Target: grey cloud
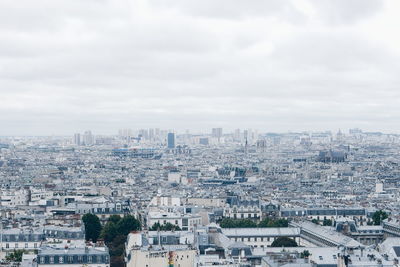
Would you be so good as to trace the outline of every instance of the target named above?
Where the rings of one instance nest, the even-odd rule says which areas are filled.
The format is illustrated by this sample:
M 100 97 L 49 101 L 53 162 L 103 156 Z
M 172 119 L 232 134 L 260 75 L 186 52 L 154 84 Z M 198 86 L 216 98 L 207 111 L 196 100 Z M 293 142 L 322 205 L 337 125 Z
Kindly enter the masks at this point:
M 215 125 L 228 128 L 247 127 L 275 131 L 354 127 L 378 128 L 397 130 L 394 122 L 400 114 L 396 101 L 400 96 L 398 89 L 399 51 L 388 48 L 388 40 L 360 33 L 355 22 L 372 20 L 375 12 L 385 12 L 385 7 L 374 7 L 373 1 L 367 3 L 367 7 L 356 10 L 354 1 L 348 9 L 340 4 L 333 8 L 328 4 L 313 3 L 322 15 L 331 10 L 341 14 L 343 9 L 350 14 L 335 20 L 335 25 L 315 20 L 296 8 L 291 1 L 256 1 L 251 4 L 240 0 L 237 5 L 226 1 L 180 1 L 171 3 L 155 1 L 125 1 L 52 1 L 26 2 L 26 8 L 21 9 L 14 1 L 1 2 L 0 7 L 0 91 L 2 103 L 0 107 L 1 134 L 62 134 L 90 128 L 97 133 L 115 133 L 118 127 L 157 127 L 183 129 L 204 129 Z
M 329 0 L 310 0 L 313 5 L 317 10 L 319 17 L 328 23 L 337 25 L 350 23 L 354 23 L 360 20 L 366 19 L 371 16 L 375 15 L 383 8 L 385 1 L 379 0 L 337 0 L 333 1 Z
M 259 17 L 267 17 L 273 15 L 278 15 L 282 16 L 286 19 L 300 21 L 304 19 L 304 18 L 301 12 L 295 8 L 291 1 L 269 0 L 270 1 L 258 0 L 247 1 L 227 0 L 216 0 L 218 1 L 208 0 L 199 1 L 193 0 L 180 0 L 171 2 L 166 0 L 151 0 L 152 3 L 157 6 L 161 6 L 164 8 L 174 8 L 186 14 L 203 17 L 226 19 L 239 19 Z

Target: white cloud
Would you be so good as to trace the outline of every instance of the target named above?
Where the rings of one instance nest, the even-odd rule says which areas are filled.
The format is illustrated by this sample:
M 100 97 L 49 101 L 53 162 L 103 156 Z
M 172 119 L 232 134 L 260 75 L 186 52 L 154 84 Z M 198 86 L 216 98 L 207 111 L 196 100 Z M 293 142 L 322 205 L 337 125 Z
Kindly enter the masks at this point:
M 202 129 L 218 126 L 229 128 L 248 127 L 271 131 L 331 129 L 355 127 L 378 130 L 399 131 L 395 123 L 400 114 L 396 100 L 399 96 L 399 38 L 397 32 L 400 21 L 397 15 L 400 7 L 395 1 L 353 0 L 324 1 L 316 0 L 286 1 L 191 1 L 140 0 L 136 1 L 10 1 L 0 2 L 0 120 L 2 124 L 0 135 L 15 134 L 61 134 L 86 129 L 104 133 L 115 133 L 118 127 L 157 127 L 183 129 Z

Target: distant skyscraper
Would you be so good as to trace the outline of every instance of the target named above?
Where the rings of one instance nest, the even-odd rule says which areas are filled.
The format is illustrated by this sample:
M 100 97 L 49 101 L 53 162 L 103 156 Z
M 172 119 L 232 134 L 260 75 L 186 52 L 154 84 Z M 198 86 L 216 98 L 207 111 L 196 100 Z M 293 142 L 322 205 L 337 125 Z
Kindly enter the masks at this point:
M 237 141 L 241 141 L 242 137 L 241 139 L 241 133 L 240 129 L 236 129 L 234 135 L 234 140 Z
M 125 128 L 127 129 L 120 129 L 119 132 L 118 131 L 120 137 L 126 137 L 124 138 L 128 137 L 133 136 L 132 131 L 133 130 L 129 129 Z
M 247 140 L 248 138 L 248 130 L 244 130 L 243 132 L 243 136 L 244 140 Z
M 152 129 L 149 129 L 149 140 L 153 141 L 155 136 L 154 133 L 154 129 L 150 128 Z
M 85 145 L 90 145 L 94 144 L 94 138 L 90 130 L 87 131 L 86 130 L 83 136 L 83 140 Z
M 140 135 L 143 139 L 148 140 L 149 138 L 148 130 L 146 129 L 140 129 L 139 132 L 139 137 Z
M 81 146 L 81 138 L 80 133 L 75 133 L 74 136 L 74 144 L 79 146 L 80 144 Z
M 212 137 L 218 138 L 218 139 L 222 137 L 222 128 L 212 128 Z
M 173 133 L 168 133 L 167 138 L 167 148 L 171 149 L 175 148 L 175 134 Z

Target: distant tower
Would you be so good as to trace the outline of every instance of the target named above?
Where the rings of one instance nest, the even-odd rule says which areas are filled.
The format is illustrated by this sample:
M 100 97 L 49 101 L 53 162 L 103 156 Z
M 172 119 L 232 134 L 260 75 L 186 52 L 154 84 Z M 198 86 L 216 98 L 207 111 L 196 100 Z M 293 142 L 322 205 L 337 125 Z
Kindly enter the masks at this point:
M 175 147 L 175 134 L 173 133 L 168 133 L 167 138 L 167 148 L 170 149 L 174 149 Z
M 240 129 L 236 129 L 234 135 L 234 139 L 235 141 L 239 141 L 240 142 L 242 140 L 241 135 Z
M 243 133 L 243 138 L 245 141 L 247 143 L 249 132 L 248 130 L 244 130 Z
M 91 131 L 89 130 L 85 132 L 83 138 L 83 142 L 84 140 L 85 145 L 90 145 L 94 144 L 94 138 Z
M 344 136 L 340 128 L 337 134 L 336 133 L 336 138 L 338 141 L 342 141 Z
M 217 138 L 218 140 L 219 143 L 222 136 L 222 128 L 212 128 L 212 137 Z
M 261 140 L 257 140 L 257 149 L 261 152 L 265 152 L 266 148 L 266 140 L 264 139 L 259 139 Z
M 81 138 L 80 133 L 75 133 L 74 136 L 74 144 L 78 146 L 81 145 Z

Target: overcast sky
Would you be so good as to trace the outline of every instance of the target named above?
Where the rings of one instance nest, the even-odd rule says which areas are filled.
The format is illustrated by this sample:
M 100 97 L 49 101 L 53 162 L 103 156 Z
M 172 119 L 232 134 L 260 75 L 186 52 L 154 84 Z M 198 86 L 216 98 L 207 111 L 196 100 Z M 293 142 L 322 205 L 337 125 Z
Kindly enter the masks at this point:
M 117 133 L 118 128 L 155 128 L 205 130 L 213 127 L 234 128 L 250 128 L 271 132 L 310 130 L 346 130 L 351 127 L 388 132 L 400 132 L 400 1 L 366 0 L 141 0 L 69 0 L 27 1 L 1 0 L 0 6 L 0 135 L 35 135 L 70 134 L 88 129 L 101 134 Z

